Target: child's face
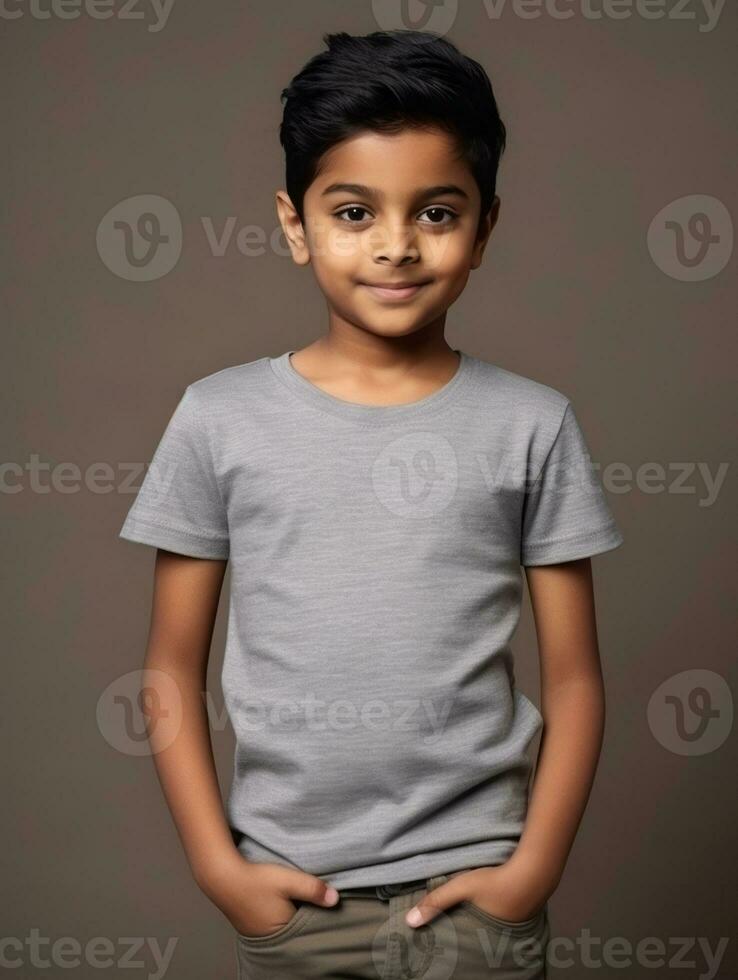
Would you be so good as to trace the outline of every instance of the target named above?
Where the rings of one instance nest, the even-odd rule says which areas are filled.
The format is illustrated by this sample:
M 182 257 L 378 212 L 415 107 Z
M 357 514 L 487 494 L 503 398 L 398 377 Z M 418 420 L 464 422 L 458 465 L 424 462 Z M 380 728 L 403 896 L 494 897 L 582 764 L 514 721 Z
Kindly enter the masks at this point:
M 407 129 L 394 136 L 366 131 L 335 146 L 323 157 L 318 174 L 304 196 L 304 229 L 285 192 L 277 192 L 277 208 L 295 260 L 299 264 L 312 263 L 319 286 L 327 299 L 333 323 L 342 321 L 386 337 L 402 336 L 443 321 L 445 312 L 463 291 L 471 270 L 479 266 L 488 237 L 497 219 L 499 198 L 480 224 L 480 192 L 468 165 L 456 156 L 453 140 L 440 130 Z M 375 287 L 403 283 L 422 284 L 408 291 L 379 290 Z

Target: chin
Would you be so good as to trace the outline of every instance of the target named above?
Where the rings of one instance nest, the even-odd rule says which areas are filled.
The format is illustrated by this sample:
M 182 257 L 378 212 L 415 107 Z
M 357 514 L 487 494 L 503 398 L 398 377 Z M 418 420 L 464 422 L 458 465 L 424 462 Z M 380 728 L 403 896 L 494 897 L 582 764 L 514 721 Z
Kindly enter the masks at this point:
M 408 336 L 423 329 L 424 324 L 418 323 L 392 326 L 364 323 L 364 330 L 375 335 L 387 338 L 392 338 Z

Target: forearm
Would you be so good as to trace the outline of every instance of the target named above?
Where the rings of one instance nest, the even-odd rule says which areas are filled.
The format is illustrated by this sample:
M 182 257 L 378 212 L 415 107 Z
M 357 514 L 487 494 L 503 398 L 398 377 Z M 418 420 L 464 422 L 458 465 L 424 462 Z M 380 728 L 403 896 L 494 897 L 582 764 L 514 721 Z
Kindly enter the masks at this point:
M 203 884 L 216 867 L 238 856 L 224 812 L 212 749 L 206 706 L 203 699 L 204 680 L 200 672 L 186 666 L 178 666 L 174 659 L 155 649 L 148 654 L 145 667 L 150 669 L 146 677 L 146 685 L 153 690 L 144 701 L 156 704 L 153 722 L 148 724 L 149 738 L 158 777 L 193 874 L 198 883 Z M 160 671 L 170 679 L 165 682 Z
M 555 682 L 546 682 L 542 696 L 542 712 L 544 723 L 537 763 L 529 800 L 527 819 L 517 848 L 513 856 L 517 863 L 530 863 L 546 884 L 548 891 L 553 892 L 562 874 L 590 793 L 602 744 L 605 715 L 605 699 L 601 671 L 594 663 L 591 668 Z

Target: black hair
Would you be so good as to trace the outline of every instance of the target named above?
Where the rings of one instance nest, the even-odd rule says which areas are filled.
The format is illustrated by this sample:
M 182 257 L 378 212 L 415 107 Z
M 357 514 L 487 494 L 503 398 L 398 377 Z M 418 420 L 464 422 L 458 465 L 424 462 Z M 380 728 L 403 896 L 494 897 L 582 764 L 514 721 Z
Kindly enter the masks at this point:
M 304 194 L 317 175 L 320 157 L 334 145 L 364 129 L 393 134 L 407 127 L 438 127 L 454 137 L 462 158 L 466 160 L 479 187 L 481 199 L 480 220 L 490 210 L 495 194 L 498 164 L 506 142 L 506 129 L 500 118 L 490 79 L 480 64 L 459 51 L 450 41 L 431 32 L 408 30 L 379 31 L 363 36 L 353 36 L 344 32 L 322 35 L 329 49 L 312 57 L 280 95 L 285 104 L 278 136 L 285 152 L 286 189 L 304 225 Z

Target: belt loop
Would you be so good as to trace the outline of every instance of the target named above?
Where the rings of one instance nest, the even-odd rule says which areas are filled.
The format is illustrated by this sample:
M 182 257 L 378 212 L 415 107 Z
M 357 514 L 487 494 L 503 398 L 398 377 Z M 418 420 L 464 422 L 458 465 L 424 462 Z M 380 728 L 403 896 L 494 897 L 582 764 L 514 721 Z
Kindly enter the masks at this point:
M 384 900 L 389 900 L 393 897 L 420 889 L 425 888 L 427 884 L 427 879 L 423 878 L 405 882 L 390 884 L 384 884 L 376 887 L 376 893 L 378 897 Z

